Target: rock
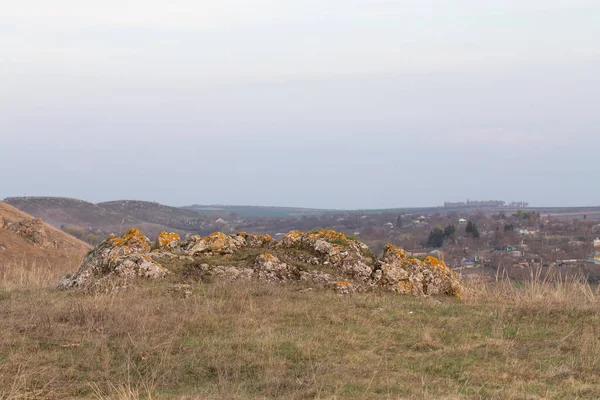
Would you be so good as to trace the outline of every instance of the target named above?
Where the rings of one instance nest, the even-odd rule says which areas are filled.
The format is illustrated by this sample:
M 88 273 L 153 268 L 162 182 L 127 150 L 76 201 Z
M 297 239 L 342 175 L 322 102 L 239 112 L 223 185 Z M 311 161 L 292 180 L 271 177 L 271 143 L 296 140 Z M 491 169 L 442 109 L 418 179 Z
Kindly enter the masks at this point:
M 182 247 L 184 251 L 189 251 L 203 239 L 200 235 L 193 235 L 186 239 L 186 241 L 181 244 L 181 248 Z
M 8 229 L 13 231 L 26 240 L 34 244 L 34 246 L 41 248 L 54 248 L 56 243 L 48 241 L 43 221 L 40 217 L 35 219 L 27 219 L 14 223 L 5 225 Z
M 3 229 L 5 225 L 3 217 L 0 214 L 0 230 L 2 227 Z
M 341 295 L 349 294 L 354 292 L 356 290 L 355 289 L 351 282 L 342 281 L 338 281 L 333 284 L 333 287 L 336 292 Z
M 127 278 L 134 278 L 138 277 L 145 278 L 151 278 L 155 279 L 164 277 L 168 271 L 159 264 L 155 263 L 148 255 L 132 254 L 127 256 L 121 257 L 115 260 L 114 273 L 119 276 Z
M 422 261 L 410 256 L 403 250 L 389 243 L 384 249 L 384 254 L 380 263 L 379 272 L 373 274 L 374 283 L 383 288 L 400 293 L 416 295 L 429 295 L 446 294 L 461 297 L 462 286 L 458 275 L 450 269 L 441 261 L 433 257 L 429 256 Z
M 105 284 L 121 287 L 134 279 L 155 279 L 163 277 L 170 273 L 163 265 L 167 265 L 186 279 L 197 279 L 209 282 L 213 279 L 221 279 L 229 281 L 304 282 L 309 286 L 331 288 L 341 295 L 379 288 L 399 293 L 426 296 L 442 294 L 460 296 L 462 288 L 459 277 L 441 261 L 433 257 L 427 257 L 422 261 L 410 256 L 403 250 L 390 244 L 385 247 L 383 257 L 378 260 L 363 243 L 350 239 L 340 233 L 326 230 L 309 233 L 294 231 L 286 234 L 278 244 L 270 236 L 241 233 L 234 235 L 226 235 L 218 231 L 206 237 L 192 236 L 182 244 L 176 234 L 160 233 L 156 240 L 156 249 L 151 251 L 150 241 L 136 229 L 131 229 L 121 237 L 111 236 L 90 252 L 76 273 L 61 280 L 59 287 L 85 289 L 101 287 Z M 202 254 L 202 264 L 198 265 L 197 257 Z M 234 254 L 245 248 L 245 252 Z
M 172 289 L 173 292 L 178 294 L 185 298 L 189 298 L 193 293 L 192 288 L 192 286 L 188 284 L 183 283 L 181 284 L 175 284 Z
M 226 280 L 233 281 L 248 281 L 252 279 L 254 274 L 254 270 L 250 268 L 241 268 L 230 266 L 217 266 L 211 268 L 211 272 L 213 277 Z
M 319 271 L 300 271 L 300 280 L 311 283 L 318 286 L 325 287 L 331 286 L 335 279 L 332 275 L 325 272 Z
M 5 251 L 6 249 L 6 247 L 2 245 L 0 245 L 0 251 Z
M 364 244 L 355 240 L 348 239 L 344 234 L 330 230 L 322 230 L 311 233 L 306 233 L 299 231 L 293 231 L 284 236 L 277 246 L 285 248 L 295 248 L 307 250 L 315 254 L 317 258 L 317 264 L 327 265 L 345 276 L 349 276 L 361 282 L 365 283 L 369 281 L 373 272 L 373 268 L 371 264 L 375 260 L 370 259 L 368 247 Z M 310 264 L 315 265 L 314 261 L 311 260 Z
M 242 237 L 246 242 L 246 246 L 253 248 L 260 248 L 269 246 L 274 242 L 271 236 L 267 234 L 264 235 L 260 234 L 249 234 L 245 232 L 241 232 L 236 235 Z
M 280 261 L 278 258 L 268 253 L 266 253 L 258 256 L 255 261 L 254 266 L 254 277 L 259 280 L 270 282 L 281 282 L 298 279 L 298 272 L 297 268 Z
M 188 254 L 192 256 L 204 253 L 215 254 L 231 254 L 243 247 L 247 244 L 245 239 L 242 237 L 237 235 L 233 236 L 228 236 L 221 232 L 216 232 L 199 240 L 194 239 L 195 243 L 191 248 L 188 243 L 186 246 L 189 247 Z
M 77 272 L 71 276 L 62 278 L 57 288 L 62 289 L 76 288 L 81 289 L 90 289 L 109 278 L 117 277 L 125 280 L 135 278 L 162 278 L 169 272 L 166 268 L 152 260 L 150 252 L 151 247 L 150 240 L 135 228 L 127 231 L 120 237 L 110 236 L 88 254 Z
M 161 232 L 157 237 L 155 243 L 155 248 L 160 251 L 173 251 L 179 248 L 181 240 L 179 234 L 173 233 Z

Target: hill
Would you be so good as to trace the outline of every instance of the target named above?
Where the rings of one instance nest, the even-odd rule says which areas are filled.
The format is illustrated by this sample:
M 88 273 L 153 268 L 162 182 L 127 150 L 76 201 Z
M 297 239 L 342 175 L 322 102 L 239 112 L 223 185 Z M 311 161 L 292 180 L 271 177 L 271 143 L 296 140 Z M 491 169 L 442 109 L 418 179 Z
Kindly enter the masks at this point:
M 99 203 L 96 205 L 105 210 L 121 214 L 130 216 L 140 221 L 161 225 L 175 229 L 188 230 L 197 225 L 203 218 L 198 212 L 187 209 L 173 207 L 164 205 L 154 202 L 131 200 L 122 200 L 120 201 L 114 201 Z
M 153 236 L 163 231 L 174 231 L 182 235 L 195 231 L 203 219 L 201 215 L 193 211 L 166 206 L 156 203 L 140 201 L 115 201 L 96 204 L 77 199 L 57 197 L 13 197 L 5 199 L 5 202 L 37 218 L 41 218 L 57 228 L 62 229 L 83 240 L 87 240 L 88 236 L 93 234 L 93 238 L 87 241 L 92 243 L 96 240 L 100 240 L 109 234 L 132 228 L 137 228 Z
M 60 227 L 63 225 L 72 225 L 82 227 L 94 226 L 95 227 L 103 227 L 107 230 L 111 230 L 112 226 L 120 229 L 120 225 L 129 225 L 139 223 L 136 219 L 128 215 L 111 210 L 92 203 L 77 199 L 58 197 L 12 197 L 4 200 L 7 203 L 29 214 L 39 218 L 43 218 L 47 223 L 56 227 Z
M 323 214 L 327 212 L 334 212 L 334 210 L 316 209 L 292 207 L 260 206 L 226 205 L 200 205 L 196 204 L 194 205 L 181 207 L 182 209 L 191 210 L 203 214 L 209 214 L 222 215 L 234 213 L 242 217 L 277 217 L 281 218 L 288 217 L 297 217 Z
M 25 283 L 30 273 L 34 272 L 38 276 L 37 270 L 45 271 L 45 277 L 58 272 L 68 271 L 79 264 L 85 255 L 92 247 L 69 235 L 3 202 L 0 202 L 0 281 L 10 280 L 14 283 Z M 60 271 L 52 271 L 56 269 Z

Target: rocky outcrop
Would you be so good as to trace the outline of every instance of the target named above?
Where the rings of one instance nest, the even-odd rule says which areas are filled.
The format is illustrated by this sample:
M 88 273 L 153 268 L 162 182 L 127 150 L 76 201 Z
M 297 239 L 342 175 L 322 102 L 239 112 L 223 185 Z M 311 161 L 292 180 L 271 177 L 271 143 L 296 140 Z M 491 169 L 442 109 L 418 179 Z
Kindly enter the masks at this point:
M 190 256 L 205 254 L 231 254 L 248 244 L 242 236 L 236 235 L 230 236 L 220 232 L 216 232 L 206 237 L 202 238 L 195 236 L 187 241 L 187 251 Z
M 253 280 L 272 283 L 299 282 L 305 285 L 333 288 L 339 295 L 380 289 L 406 294 L 425 296 L 442 294 L 460 296 L 461 286 L 458 276 L 441 261 L 430 256 L 422 260 L 409 256 L 404 250 L 392 245 L 386 245 L 382 258 L 377 259 L 365 244 L 334 231 L 326 230 L 307 233 L 298 231 L 289 232 L 280 242 L 275 242 L 270 236 L 243 233 L 232 235 L 216 232 L 206 237 L 192 236 L 182 243 L 177 235 L 164 232 L 157 237 L 153 252 L 149 240 L 136 229 L 131 229 L 121 237 L 111 236 L 88 254 L 79 270 L 72 276 L 65 277 L 60 284 L 60 288 L 91 288 L 101 282 L 115 278 L 127 281 L 139 278 L 161 278 L 170 273 L 166 266 L 187 279 L 208 281 L 219 279 L 230 281 Z
M 278 246 L 282 248 L 294 248 L 306 250 L 315 256 L 317 261 L 311 260 L 310 264 L 322 265 L 335 270 L 343 275 L 352 277 L 362 282 L 366 282 L 370 279 L 373 272 L 373 259 L 368 248 L 365 244 L 355 240 L 348 239 L 344 234 L 330 230 L 323 230 L 311 233 L 306 233 L 298 231 L 293 231 L 284 236 Z
M 135 228 L 127 231 L 120 237 L 110 236 L 87 255 L 78 271 L 71 276 L 64 277 L 59 284 L 60 289 L 74 288 L 83 290 L 97 287 L 113 278 L 118 278 L 119 285 L 124 285 L 133 278 L 162 278 L 168 273 L 167 269 L 154 261 L 150 256 L 151 244 L 149 239 Z
M 245 232 L 241 232 L 236 235 L 245 240 L 247 246 L 253 248 L 259 248 L 268 247 L 274 242 L 271 236 L 267 234 L 264 235 L 260 234 L 250 234 Z
M 441 294 L 461 296 L 461 285 L 458 275 L 449 268 L 441 261 L 433 257 L 427 257 L 422 261 L 407 254 L 404 250 L 389 244 L 384 249 L 384 253 L 378 268 L 373 275 L 374 283 L 378 286 L 398 293 L 418 295 L 434 295 Z
M 24 219 L 20 221 L 11 223 L 5 223 L 2 219 L 0 226 L 12 231 L 31 243 L 36 247 L 47 249 L 55 248 L 58 246 L 54 242 L 48 239 L 48 235 L 46 234 L 45 225 L 42 219 L 38 218 L 33 219 Z

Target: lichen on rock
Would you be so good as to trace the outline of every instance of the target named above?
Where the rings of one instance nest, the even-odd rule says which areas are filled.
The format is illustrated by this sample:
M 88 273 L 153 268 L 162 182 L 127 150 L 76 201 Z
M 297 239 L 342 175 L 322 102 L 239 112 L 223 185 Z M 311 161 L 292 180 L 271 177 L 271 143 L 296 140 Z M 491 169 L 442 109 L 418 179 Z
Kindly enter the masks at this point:
M 174 233 L 160 232 L 155 241 L 155 248 L 160 251 L 173 251 L 179 248 L 181 243 L 180 235 Z
M 427 257 L 422 261 L 410 256 L 403 250 L 393 245 L 389 244 L 385 246 L 383 256 L 380 262 L 379 273 L 374 276 L 375 283 L 379 286 L 389 290 L 404 294 L 421 295 L 432 295 L 443 294 L 461 297 L 461 286 L 459 276 L 444 264 L 446 263 L 433 257 Z
M 79 269 L 75 274 L 66 276 L 61 279 L 58 288 L 63 289 L 75 288 L 83 290 L 90 289 L 102 282 L 112 278 L 121 278 L 125 280 L 136 278 L 161 278 L 170 272 L 166 268 L 152 260 L 149 254 L 151 247 L 150 240 L 138 230 L 134 228 L 124 233 L 121 237 L 111 235 L 87 255 Z
M 273 282 L 281 282 L 293 280 L 298 280 L 298 271 L 296 267 L 287 264 L 281 261 L 276 257 L 269 253 L 265 253 L 258 256 L 255 261 L 253 266 L 255 278 L 262 281 Z
M 214 254 L 231 254 L 248 244 L 242 236 L 236 235 L 231 236 L 220 232 L 216 232 L 208 236 L 195 241 L 195 243 L 191 246 L 188 245 L 188 254 L 193 256 L 205 253 Z
M 217 232 L 203 238 L 197 235 L 188 238 L 182 245 L 178 235 L 164 232 L 157 236 L 155 252 L 151 252 L 150 242 L 139 230 L 131 229 L 119 237 L 111 236 L 90 252 L 75 275 L 64 277 L 58 287 L 87 289 L 101 283 L 115 279 L 125 282 L 141 278 L 153 279 L 164 277 L 171 272 L 164 265 L 176 272 L 175 277 L 197 279 L 210 282 L 213 278 L 230 281 L 251 280 L 266 282 L 301 282 L 313 286 L 332 288 L 341 294 L 382 289 L 398 293 L 424 296 L 437 295 L 451 295 L 460 297 L 461 287 L 459 276 L 437 258 L 427 257 L 422 261 L 412 257 L 402 249 L 390 244 L 385 247 L 383 255 L 379 260 L 372 254 L 366 245 L 337 232 L 325 230 L 308 233 L 293 230 L 277 242 L 267 235 L 255 235 L 242 232 L 233 236 Z

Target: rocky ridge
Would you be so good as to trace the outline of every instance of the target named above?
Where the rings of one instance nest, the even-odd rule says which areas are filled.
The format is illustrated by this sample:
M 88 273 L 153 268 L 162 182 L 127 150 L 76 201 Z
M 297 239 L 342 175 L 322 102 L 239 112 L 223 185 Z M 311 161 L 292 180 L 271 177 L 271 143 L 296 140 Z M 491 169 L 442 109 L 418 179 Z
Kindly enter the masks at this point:
M 342 294 L 358 291 L 385 290 L 399 293 L 424 296 L 445 294 L 460 297 L 462 288 L 459 277 L 440 260 L 430 257 L 420 260 L 410 256 L 403 250 L 391 244 L 386 246 L 381 258 L 376 257 L 364 243 L 348 238 L 342 233 L 329 230 L 311 232 L 291 231 L 279 241 L 275 241 L 268 235 L 255 235 L 242 232 L 233 236 L 218 232 L 205 237 L 193 236 L 183 242 L 176 233 L 161 232 L 152 245 L 150 240 L 134 227 L 120 237 L 111 236 L 89 253 L 76 273 L 63 278 L 59 284 L 60 289 L 90 290 L 122 287 L 141 278 L 165 278 L 180 286 L 195 280 L 253 280 L 267 282 L 298 282 L 310 286 L 331 288 Z

